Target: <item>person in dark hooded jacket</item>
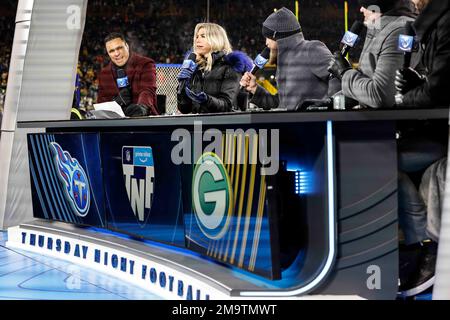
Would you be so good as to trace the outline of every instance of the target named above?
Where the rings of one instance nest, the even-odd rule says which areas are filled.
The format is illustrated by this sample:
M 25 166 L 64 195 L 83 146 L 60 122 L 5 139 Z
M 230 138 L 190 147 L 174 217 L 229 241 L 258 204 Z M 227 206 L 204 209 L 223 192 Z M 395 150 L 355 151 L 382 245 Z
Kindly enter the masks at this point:
M 447 0 L 413 0 L 423 11 L 414 23 L 413 26 L 416 32 L 417 39 L 420 43 L 422 54 L 422 63 L 425 68 L 424 74 L 412 68 L 397 71 L 396 82 L 397 91 L 401 93 L 396 97 L 397 105 L 401 106 L 416 107 L 448 107 L 450 104 L 450 95 L 448 94 L 449 84 L 448 77 L 450 73 L 450 2 Z
M 408 241 L 406 250 L 418 253 L 414 269 L 401 279 L 400 292 L 403 296 L 413 296 L 425 290 L 433 285 L 435 277 L 435 269 L 441 221 L 441 214 L 442 194 L 438 191 L 443 189 L 445 177 L 446 159 L 448 140 L 448 121 L 429 121 L 424 124 L 415 122 L 405 124 L 403 129 L 403 137 L 399 142 L 399 164 L 401 168 L 406 166 L 406 172 L 415 171 L 428 168 L 422 178 L 420 195 L 416 187 L 406 175 L 402 173 L 404 183 L 399 185 L 408 186 L 407 193 L 402 194 L 401 187 L 399 193 L 399 207 L 405 205 L 406 211 L 399 210 L 399 220 L 407 222 L 409 227 L 404 229 L 405 239 L 415 239 L 415 241 Z M 436 0 L 412 0 L 420 14 L 413 25 L 420 45 L 419 55 L 421 63 L 415 65 L 411 68 L 398 70 L 396 74 L 396 104 L 400 107 L 428 108 L 439 107 L 448 107 L 450 103 L 450 97 L 447 92 L 449 88 L 447 77 L 450 71 L 450 1 Z M 408 265 L 403 262 L 400 269 L 402 275 L 402 265 Z
M 323 42 L 315 40 L 305 40 L 302 29 L 295 15 L 288 9 L 283 7 L 267 17 L 262 26 L 262 33 L 266 40 L 266 45 L 270 50 L 270 59 L 269 63 L 277 65 L 276 74 L 278 93 L 273 95 L 256 83 L 256 76 L 247 71 L 242 78 L 240 83 L 250 94 L 250 102 L 264 109 L 271 109 L 280 108 L 290 110 L 295 110 L 308 100 L 321 100 L 333 95 L 341 89 L 340 82 L 336 79 L 330 79 L 327 67 L 332 58 L 332 54 Z
M 230 112 L 237 108 L 237 99 L 239 92 L 239 81 L 242 74 L 252 68 L 252 60 L 242 52 L 233 52 L 225 30 L 219 25 L 212 23 L 200 23 L 195 27 L 193 48 L 196 55 L 196 59 L 195 63 L 189 66 L 184 64 L 178 77 L 179 85 L 179 93 L 177 97 L 178 103 L 178 110 L 182 113 L 209 113 Z

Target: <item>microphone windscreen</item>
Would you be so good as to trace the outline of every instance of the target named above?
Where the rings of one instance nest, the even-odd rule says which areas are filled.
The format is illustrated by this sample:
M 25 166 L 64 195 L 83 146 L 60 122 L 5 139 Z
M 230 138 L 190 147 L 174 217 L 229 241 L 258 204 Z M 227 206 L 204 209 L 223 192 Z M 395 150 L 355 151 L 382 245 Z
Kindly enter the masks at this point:
M 415 30 L 413 26 L 413 21 L 408 21 L 405 26 L 405 34 L 411 36 L 416 36 L 416 34 Z
M 350 30 L 353 33 L 359 35 L 361 32 L 364 26 L 364 25 L 360 20 L 356 20 L 353 24 Z
M 195 62 L 196 60 L 196 54 L 193 52 L 191 52 L 188 57 L 188 60 L 191 60 Z
M 267 47 L 255 58 L 254 63 L 254 69 L 250 72 L 254 74 L 256 73 L 258 69 L 263 69 L 264 67 L 267 63 L 270 57 L 270 49 Z
M 267 47 L 266 46 L 262 52 L 261 51 L 261 56 L 266 59 L 269 59 L 270 55 L 270 49 Z
M 123 78 L 127 76 L 125 70 L 120 68 L 121 69 L 117 69 L 117 74 L 118 78 Z

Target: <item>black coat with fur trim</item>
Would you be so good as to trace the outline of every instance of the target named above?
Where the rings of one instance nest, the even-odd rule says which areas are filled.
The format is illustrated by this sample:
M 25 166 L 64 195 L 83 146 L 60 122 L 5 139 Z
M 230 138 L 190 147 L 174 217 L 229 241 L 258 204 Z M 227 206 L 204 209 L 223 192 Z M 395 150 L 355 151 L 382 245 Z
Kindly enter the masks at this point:
M 208 113 L 231 112 L 237 105 L 237 98 L 239 91 L 239 83 L 242 75 L 233 68 L 233 66 L 222 52 L 213 53 L 213 62 L 211 71 L 207 72 L 197 69 L 194 74 L 190 82 L 190 89 L 196 93 L 203 92 L 207 93 L 208 98 L 206 102 L 201 104 L 194 102 L 187 97 L 184 88 L 177 98 L 179 111 L 183 113 Z

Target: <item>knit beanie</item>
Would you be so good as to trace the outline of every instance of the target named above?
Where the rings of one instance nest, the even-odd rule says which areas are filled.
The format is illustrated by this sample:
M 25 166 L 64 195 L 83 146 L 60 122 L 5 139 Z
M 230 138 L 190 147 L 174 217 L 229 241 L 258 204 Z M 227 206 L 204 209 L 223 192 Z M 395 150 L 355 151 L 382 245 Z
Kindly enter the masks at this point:
M 301 27 L 296 17 L 293 12 L 288 9 L 283 7 L 270 15 L 263 23 L 262 32 L 263 36 L 274 40 L 285 38 L 294 34 L 302 32 Z
M 380 10 L 381 13 L 385 13 L 389 11 L 395 7 L 398 1 L 399 0 L 359 0 L 359 5 L 367 9 L 370 6 L 377 6 L 381 9 Z

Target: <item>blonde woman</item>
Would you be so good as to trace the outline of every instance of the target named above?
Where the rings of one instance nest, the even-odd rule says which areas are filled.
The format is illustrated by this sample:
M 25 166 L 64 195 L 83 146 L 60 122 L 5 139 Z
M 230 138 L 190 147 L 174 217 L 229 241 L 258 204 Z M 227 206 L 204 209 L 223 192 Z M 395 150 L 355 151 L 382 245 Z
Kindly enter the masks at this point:
M 230 112 L 236 105 L 237 97 L 239 90 L 239 82 L 243 73 L 250 70 L 252 66 L 252 62 L 248 56 L 238 51 L 233 52 L 225 30 L 219 25 L 212 23 L 200 23 L 195 27 L 193 43 L 193 53 L 195 53 L 195 62 L 186 60 L 178 77 L 179 84 L 178 93 L 178 108 L 181 113 L 207 113 Z

